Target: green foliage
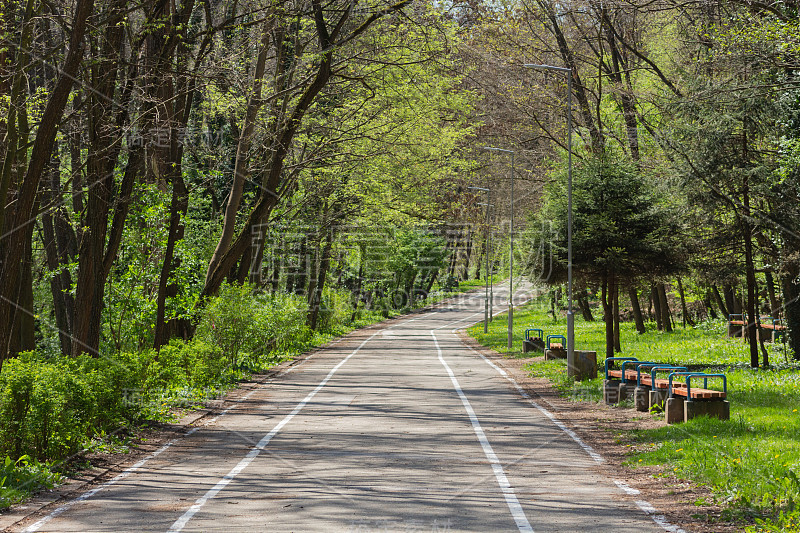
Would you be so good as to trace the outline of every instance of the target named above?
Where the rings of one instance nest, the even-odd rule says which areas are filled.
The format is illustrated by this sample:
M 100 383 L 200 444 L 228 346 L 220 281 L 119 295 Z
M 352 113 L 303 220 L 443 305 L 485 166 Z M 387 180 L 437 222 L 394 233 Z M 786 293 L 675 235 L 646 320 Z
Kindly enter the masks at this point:
M 573 261 L 576 275 L 585 279 L 598 279 L 607 274 L 634 276 L 645 274 L 658 275 L 670 274 L 680 268 L 682 250 L 677 238 L 677 228 L 674 215 L 666 202 L 657 194 L 658 188 L 629 162 L 623 159 L 606 156 L 602 159 L 588 159 L 573 171 Z M 553 237 L 538 230 L 528 236 L 529 247 L 538 248 L 538 243 L 554 238 L 556 251 L 561 263 L 565 262 L 567 243 L 566 217 L 562 215 L 567 212 L 566 177 L 562 175 L 547 187 L 544 205 L 539 215 L 540 219 L 533 227 L 552 231 Z
M 50 471 L 48 467 L 26 456 L 21 457 L 15 461 L 7 455 L 0 465 L 0 510 L 5 509 L 11 505 L 23 500 L 30 493 L 45 488 L 51 488 L 61 481 L 61 475 Z
M 253 287 L 246 285 L 223 285 L 217 297 L 211 299 L 204 309 L 197 330 L 197 337 L 219 348 L 224 356 L 234 367 L 238 367 L 246 358 L 257 365 L 271 361 L 273 352 L 283 354 L 305 345 L 310 337 L 310 332 L 305 324 L 307 309 L 306 301 L 299 296 L 280 293 L 266 294 L 253 292 Z
M 128 385 L 124 370 L 113 360 L 94 359 L 84 356 L 75 359 L 63 358 L 45 360 L 32 353 L 4 363 L 0 380 L 0 450 L 18 457 L 24 454 L 39 459 L 61 459 L 80 450 L 84 439 L 98 426 L 114 426 L 132 413 L 123 400 L 122 390 Z

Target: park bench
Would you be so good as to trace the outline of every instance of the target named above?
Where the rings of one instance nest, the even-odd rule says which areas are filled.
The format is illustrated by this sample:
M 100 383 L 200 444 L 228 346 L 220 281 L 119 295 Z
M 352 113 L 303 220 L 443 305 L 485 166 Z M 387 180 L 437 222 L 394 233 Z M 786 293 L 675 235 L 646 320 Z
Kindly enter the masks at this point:
M 782 319 L 770 317 L 766 317 L 761 319 L 760 329 L 764 332 L 764 340 L 775 343 L 785 334 L 786 326 L 782 324 Z
M 523 342 L 523 352 L 526 353 L 533 351 L 545 352 L 545 343 L 543 339 L 544 331 L 539 328 L 530 327 L 525 330 Z
M 729 337 L 744 337 L 744 332 L 746 324 L 746 314 L 730 314 L 728 320 L 727 332 Z
M 642 412 L 649 411 L 655 404 L 663 408 L 668 395 L 669 383 L 669 379 L 659 379 L 657 376 L 659 372 L 668 372 L 687 371 L 687 368 L 670 364 L 656 363 L 643 363 L 636 366 L 637 376 L 636 388 L 634 394 L 634 403 L 637 410 Z M 679 382 L 676 382 L 676 386 L 683 385 Z
M 689 420 L 698 416 L 705 415 L 723 420 L 729 420 L 729 403 L 727 399 L 727 377 L 723 374 L 712 374 L 700 372 L 691 372 L 685 367 L 648 361 L 641 361 L 631 357 L 612 357 L 605 360 L 605 377 L 603 389 L 604 401 L 608 404 L 615 404 L 627 398 L 630 393 L 631 384 L 635 384 L 634 397 L 637 410 L 646 412 L 654 405 L 664 405 L 667 424 Z M 708 388 L 708 379 L 722 378 L 722 391 Z M 692 380 L 703 379 L 703 387 L 692 386 Z M 659 373 L 668 373 L 667 379 L 659 378 Z M 685 382 L 677 381 L 675 377 L 685 377 Z M 617 362 L 620 368 L 612 368 Z
M 723 420 L 728 420 L 730 416 L 729 403 L 727 399 L 727 378 L 725 374 L 682 371 L 670 372 L 668 380 L 668 396 L 665 409 L 666 422 L 670 424 L 683 421 L 687 421 L 699 416 L 705 415 Z M 708 379 L 722 379 L 722 391 L 708 388 Z M 703 379 L 703 387 L 692 386 L 692 380 Z M 681 376 L 685 377 L 685 383 L 676 382 L 675 378 Z
M 636 388 L 639 381 L 639 376 L 638 367 L 641 365 L 659 365 L 660 363 L 649 361 L 640 361 L 635 358 L 625 357 L 612 357 L 605 360 L 604 400 L 609 404 L 619 403 L 635 393 Z M 616 361 L 620 362 L 620 369 L 611 369 L 611 365 Z
M 566 350 L 566 337 L 562 335 L 547 335 L 546 340 L 545 360 L 560 359 L 564 359 L 567 357 Z M 555 342 L 559 340 L 562 342 Z

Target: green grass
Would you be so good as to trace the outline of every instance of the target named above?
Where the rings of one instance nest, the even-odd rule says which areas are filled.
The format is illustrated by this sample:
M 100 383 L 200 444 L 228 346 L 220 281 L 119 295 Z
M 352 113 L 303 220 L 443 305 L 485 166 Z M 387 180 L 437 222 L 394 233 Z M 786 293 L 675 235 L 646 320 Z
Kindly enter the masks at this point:
M 746 344 L 726 337 L 724 321 L 715 321 L 684 329 L 679 327 L 671 334 L 654 331 L 654 325 L 648 324 L 648 333 L 639 336 L 631 323 L 621 323 L 622 356 L 685 365 L 717 367 L 723 369 L 728 377 L 728 389 L 732 420 L 724 421 L 702 417 L 685 423 L 619 435 L 622 442 L 630 445 L 629 465 L 661 465 L 667 474 L 709 486 L 717 502 L 724 506 L 727 518 L 737 518 L 749 524 L 746 530 L 754 532 L 780 531 L 800 532 L 800 392 L 800 366 L 785 363 L 783 354 L 771 354 L 772 362 L 781 364 L 768 370 L 748 368 L 749 352 Z M 555 320 L 548 314 L 545 303 L 536 301 L 515 311 L 515 348 L 507 350 L 507 323 L 505 315 L 497 317 L 484 335 L 482 323 L 470 328 L 469 333 L 480 342 L 510 357 L 527 357 L 520 350 L 524 330 L 534 325 L 545 330 L 545 334 L 565 334 L 566 321 L 563 316 Z M 563 395 L 577 401 L 602 401 L 602 377 L 577 384 L 567 377 L 565 361 L 547 361 L 537 360 L 525 365 L 531 375 L 548 378 Z M 586 323 L 578 316 L 576 320 L 576 349 L 597 351 L 600 361 L 605 353 L 604 325 L 601 321 Z

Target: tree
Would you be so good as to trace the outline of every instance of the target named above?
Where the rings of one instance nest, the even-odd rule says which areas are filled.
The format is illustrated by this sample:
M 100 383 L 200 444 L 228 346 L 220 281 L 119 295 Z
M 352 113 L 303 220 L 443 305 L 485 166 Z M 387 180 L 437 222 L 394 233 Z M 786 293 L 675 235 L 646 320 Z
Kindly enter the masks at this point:
M 586 159 L 573 173 L 573 266 L 575 277 L 584 283 L 591 282 L 600 285 L 606 331 L 606 357 L 613 357 L 616 346 L 620 351 L 618 335 L 619 314 L 613 310 L 617 305 L 619 288 L 623 281 L 646 275 L 666 276 L 681 268 L 681 249 L 675 241 L 677 227 L 667 205 L 659 196 L 651 180 L 638 171 L 631 162 L 619 159 Z M 564 175 L 547 188 L 545 202 L 541 214 L 543 220 L 552 222 L 556 243 L 555 249 L 560 265 L 560 274 L 553 281 L 563 281 L 564 263 L 566 251 L 566 216 L 567 202 Z

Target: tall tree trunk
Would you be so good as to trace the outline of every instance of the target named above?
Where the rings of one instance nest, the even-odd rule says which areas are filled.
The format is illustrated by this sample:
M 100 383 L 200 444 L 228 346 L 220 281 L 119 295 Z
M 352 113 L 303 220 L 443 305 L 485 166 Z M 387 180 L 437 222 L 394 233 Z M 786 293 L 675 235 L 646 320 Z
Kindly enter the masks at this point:
M 800 265 L 796 263 L 789 264 L 788 272 L 781 276 L 781 281 L 783 294 L 785 323 L 788 331 L 788 344 L 793 353 L 794 359 L 800 361 Z
M 636 329 L 639 334 L 644 334 L 646 330 L 642 313 L 639 303 L 638 294 L 636 288 L 632 285 L 628 285 L 628 295 L 630 299 Z
M 222 231 L 208 268 L 206 276 L 207 280 L 219 266 L 224 254 L 228 251 L 234 236 L 237 216 L 244 188 L 245 181 L 249 175 L 249 153 L 258 112 L 263 104 L 262 93 L 263 80 L 266 66 L 266 60 L 270 50 L 270 28 L 272 24 L 271 15 L 264 24 L 259 53 L 256 58 L 250 98 L 248 103 L 243 126 L 238 141 L 233 180 L 226 205 Z
M 462 271 L 461 280 L 469 280 L 469 269 L 471 261 L 472 252 L 473 244 L 473 233 L 470 228 L 467 233 L 466 241 L 465 260 Z
M 695 326 L 695 322 L 692 319 L 689 313 L 686 302 L 685 295 L 682 283 L 682 279 L 679 277 L 677 279 L 682 310 L 682 320 L 683 328 L 686 328 L 687 323 L 693 327 Z
M 48 100 L 37 129 L 36 137 L 32 146 L 30 160 L 14 210 L 13 215 L 3 227 L 1 234 L 5 236 L 0 241 L 0 256 L 3 262 L 0 271 L 0 340 L 0 367 L 9 354 L 10 330 L 16 303 L 16 295 L 19 279 L 19 264 L 24 258 L 26 247 L 26 232 L 18 231 L 9 232 L 8 228 L 21 228 L 30 223 L 33 216 L 33 210 L 41 178 L 48 163 L 58 128 L 83 56 L 83 43 L 87 20 L 93 9 L 93 0 L 77 0 L 72 22 L 67 54 L 61 69 L 59 78 L 49 94 Z
M 116 123 L 112 108 L 122 56 L 123 27 L 115 22 L 121 16 L 122 0 L 118 1 L 108 9 L 112 19 L 108 23 L 100 56 L 92 70 L 92 85 L 87 112 L 89 127 L 89 151 L 86 164 L 88 181 L 91 185 L 87 191 L 86 215 L 83 224 L 86 229 L 80 245 L 78 273 L 76 288 L 76 311 L 71 352 L 76 356 L 85 352 L 93 356 L 99 356 L 104 289 L 106 280 L 105 263 L 106 236 L 115 188 L 114 172 L 120 150 L 121 124 Z
M 776 294 L 774 277 L 770 270 L 766 270 L 765 273 L 766 282 L 770 304 L 770 314 L 773 318 L 777 318 L 780 313 L 780 304 Z
M 671 312 L 666 291 L 665 283 L 661 282 L 657 285 L 659 301 L 664 331 L 669 333 L 673 331 Z
M 308 322 L 308 326 L 313 330 L 317 329 L 322 300 L 322 295 L 331 262 L 331 253 L 333 241 L 332 230 L 326 232 L 325 243 L 322 253 L 320 263 L 315 289 L 310 299 Z
M 723 316 L 726 320 L 732 314 L 729 307 L 727 307 L 725 302 L 722 297 L 717 286 L 712 284 L 712 293 Z
M 707 289 L 703 302 L 707 312 L 707 316 L 713 319 L 717 319 L 718 315 L 716 312 L 712 302 L 711 295 L 711 290 Z
M 752 226 L 749 220 L 749 191 L 747 185 L 744 186 L 743 201 L 745 208 L 745 215 L 742 220 L 745 252 L 745 263 L 747 291 L 747 325 L 746 329 L 750 353 L 750 364 L 753 369 L 759 367 L 758 336 L 759 331 L 758 320 L 758 311 L 756 301 L 757 284 L 755 274 L 755 269 L 752 246 Z
M 593 322 L 594 320 L 588 300 L 588 292 L 585 287 L 579 294 L 577 299 L 579 306 L 581 310 L 583 319 L 587 322 Z
M 653 283 L 651 287 L 651 298 L 653 309 L 653 313 L 655 317 L 658 331 L 664 331 L 664 320 L 662 316 L 662 312 L 661 299 L 659 292 L 657 283 Z
M 610 277 L 607 273 L 602 281 L 601 298 L 604 314 L 606 349 L 606 358 L 614 357 L 614 331 L 613 308 L 613 297 L 614 285 Z
M 613 304 L 614 341 L 614 348 L 617 353 L 621 352 L 620 331 L 620 323 L 619 300 L 619 284 L 615 276 L 614 281 Z

